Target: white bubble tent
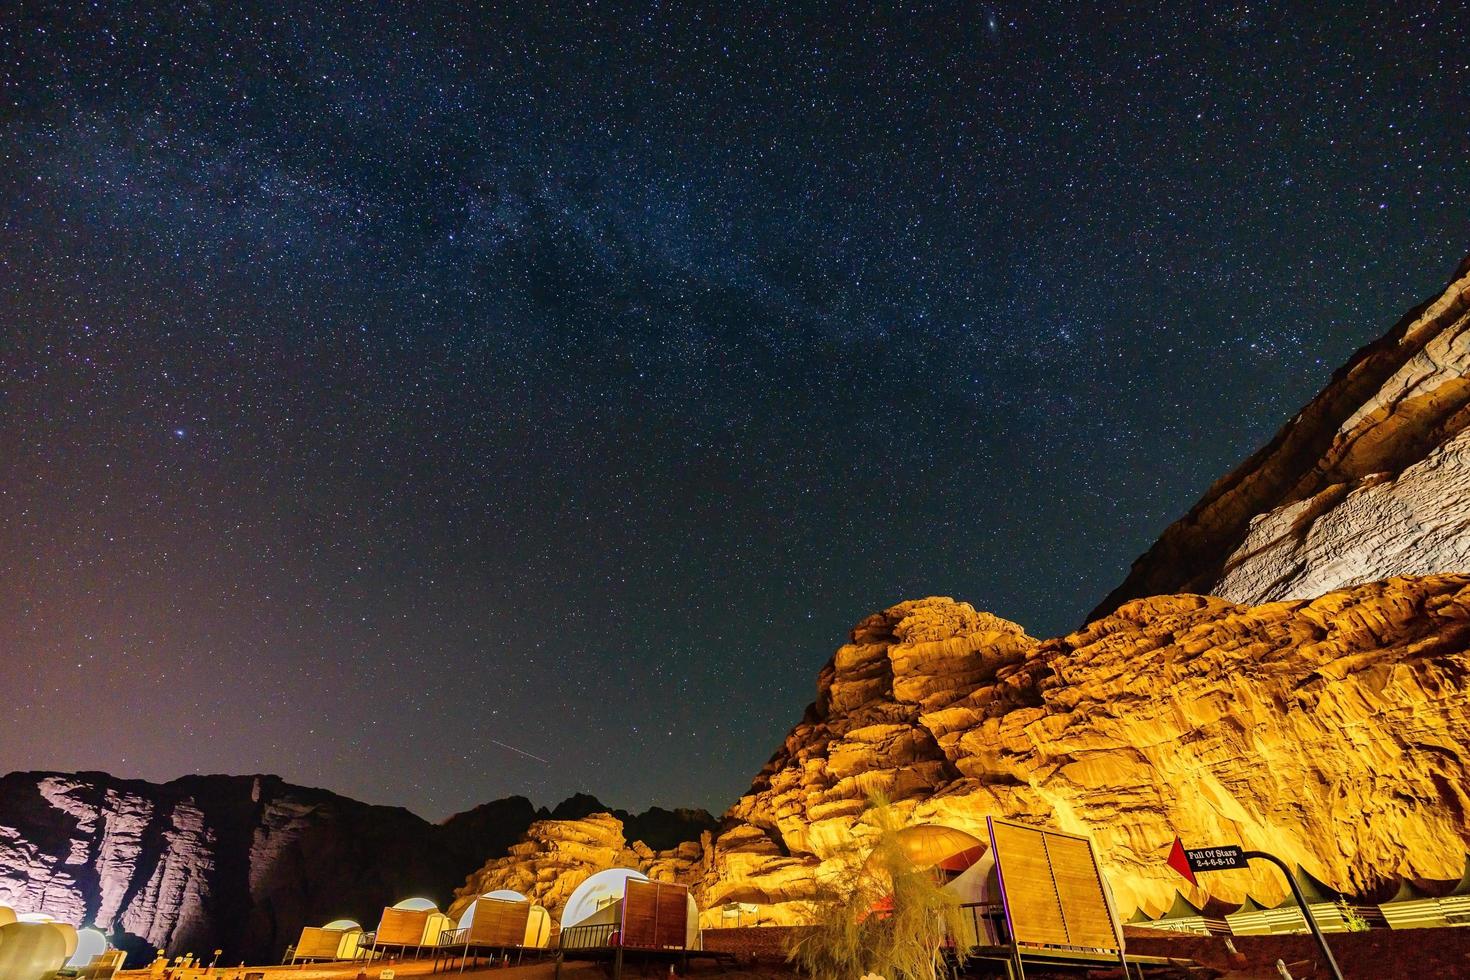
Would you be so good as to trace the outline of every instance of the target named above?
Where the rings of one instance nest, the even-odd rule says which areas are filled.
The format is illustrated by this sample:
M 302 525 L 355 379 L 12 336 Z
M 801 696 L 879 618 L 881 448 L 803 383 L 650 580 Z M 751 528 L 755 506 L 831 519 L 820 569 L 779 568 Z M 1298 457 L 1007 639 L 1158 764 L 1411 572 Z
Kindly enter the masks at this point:
M 292 965 L 301 962 L 336 961 L 356 959 L 360 952 L 363 933 L 361 925 L 352 919 L 338 919 L 319 927 L 304 927 L 296 943 L 288 950 L 289 960 Z
M 503 965 L 510 965 L 512 954 L 518 964 L 527 951 L 539 952 L 548 946 L 551 938 L 551 918 L 547 910 L 517 891 L 502 889 L 481 894 L 464 908 L 454 928 L 442 934 L 436 959 L 459 960 L 461 970 L 471 961 L 499 959 Z
M 501 889 L 484 894 L 465 908 L 456 926 L 457 930 L 472 929 L 476 920 L 477 912 L 481 908 L 498 911 L 500 907 L 488 904 L 492 902 L 527 906 L 526 922 L 522 937 L 516 945 L 526 948 L 546 948 L 551 936 L 551 917 L 545 908 L 532 902 L 521 893 L 508 889 Z
M 69 968 L 81 976 L 110 977 L 122 965 L 122 953 L 109 949 L 106 937 L 96 929 L 79 929 L 44 912 L 18 913 L 6 906 L 0 906 L 0 978 L 7 980 L 50 980 L 60 969 Z
M 561 917 L 560 947 L 563 951 L 631 948 L 660 951 L 694 951 L 702 947 L 698 907 L 686 886 L 654 881 L 640 871 L 624 868 L 613 868 L 594 873 L 581 883 L 570 895 Z

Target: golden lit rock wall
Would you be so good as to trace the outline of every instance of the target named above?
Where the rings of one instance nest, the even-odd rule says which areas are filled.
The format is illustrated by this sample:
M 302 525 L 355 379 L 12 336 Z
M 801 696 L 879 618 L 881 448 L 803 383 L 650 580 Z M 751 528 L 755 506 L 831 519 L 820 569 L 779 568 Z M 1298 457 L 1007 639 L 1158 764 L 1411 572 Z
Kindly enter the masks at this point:
M 1206 900 L 1163 864 L 1175 832 L 1193 846 L 1232 841 L 1271 851 L 1340 890 L 1361 893 L 1405 877 L 1453 880 L 1461 875 L 1470 829 L 1466 819 L 1470 713 L 1466 684 L 1470 638 L 1470 576 L 1442 576 L 1364 584 L 1315 599 L 1249 607 L 1201 596 L 1169 596 L 1137 601 L 1069 636 L 1038 644 L 1017 627 L 943 598 L 904 603 L 863 622 L 820 677 L 818 700 L 727 818 L 702 889 L 706 906 L 732 901 L 766 902 L 766 921 L 793 921 L 854 832 L 867 793 L 882 790 L 921 820 L 982 834 L 987 813 L 1049 824 L 1093 837 L 1122 910 L 1164 911 L 1178 886 L 1197 904 Z M 1285 885 L 1265 870 L 1214 874 L 1202 880 L 1220 900 L 1279 900 Z
M 688 882 L 704 872 L 704 846 L 698 842 L 687 842 L 669 851 L 655 852 L 640 842 L 626 842 L 622 822 L 611 814 L 597 813 L 576 820 L 544 820 L 533 823 L 522 841 L 512 846 L 505 857 L 494 859 L 467 878 L 465 886 L 457 890 L 448 912 L 456 921 L 464 909 L 479 895 L 501 889 L 513 889 L 549 909 L 555 923 L 571 892 L 590 874 L 607 868 L 626 867 L 644 872 L 656 880 Z
M 943 597 L 906 602 L 862 621 L 819 676 L 817 699 L 743 797 L 727 812 L 718 837 L 662 854 L 624 842 L 621 823 L 609 815 L 536 823 L 525 841 L 472 877 L 453 911 L 475 894 L 507 886 L 531 895 L 556 913 L 577 883 L 594 871 L 621 864 L 694 885 L 707 925 L 718 925 L 721 906 L 748 902 L 743 923 L 800 923 L 824 879 L 834 881 L 854 840 L 865 834 L 862 812 L 871 793 L 884 793 L 916 821 L 946 825 L 984 837 L 987 814 L 1054 826 L 1093 838 L 1122 913 L 1165 911 L 1179 888 L 1194 903 L 1281 900 L 1285 885 L 1268 869 L 1203 876 L 1208 892 L 1190 888 L 1164 862 L 1176 832 L 1191 846 L 1233 842 L 1273 852 L 1340 891 L 1367 896 L 1405 879 L 1457 879 L 1470 841 L 1470 658 L 1470 576 L 1447 575 L 1363 584 L 1312 599 L 1248 606 L 1184 594 L 1136 601 L 1066 637 L 1038 642 L 1015 625 Z

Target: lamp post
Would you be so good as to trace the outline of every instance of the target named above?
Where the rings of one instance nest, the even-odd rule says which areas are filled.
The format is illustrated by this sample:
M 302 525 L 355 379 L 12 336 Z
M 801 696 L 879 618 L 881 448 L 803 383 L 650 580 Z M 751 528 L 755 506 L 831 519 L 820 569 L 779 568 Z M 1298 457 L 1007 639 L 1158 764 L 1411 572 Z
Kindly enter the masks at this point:
M 1247 860 L 1261 859 L 1270 862 L 1282 872 L 1295 899 L 1301 910 L 1306 923 L 1316 942 L 1325 960 L 1329 971 L 1334 980 L 1344 980 L 1343 975 L 1331 952 L 1324 935 L 1313 917 L 1310 907 L 1294 877 L 1284 862 L 1269 853 L 1261 851 L 1245 851 L 1243 855 Z
M 1198 885 L 1195 875 L 1199 873 L 1247 868 L 1250 860 L 1264 860 L 1276 866 L 1283 874 L 1308 928 L 1315 939 L 1333 980 L 1345 980 L 1294 876 L 1285 863 L 1272 854 L 1257 850 L 1247 851 L 1238 845 L 1219 845 L 1207 848 L 1188 849 L 1184 847 L 1180 838 L 1176 836 L 1167 863 L 1193 885 Z

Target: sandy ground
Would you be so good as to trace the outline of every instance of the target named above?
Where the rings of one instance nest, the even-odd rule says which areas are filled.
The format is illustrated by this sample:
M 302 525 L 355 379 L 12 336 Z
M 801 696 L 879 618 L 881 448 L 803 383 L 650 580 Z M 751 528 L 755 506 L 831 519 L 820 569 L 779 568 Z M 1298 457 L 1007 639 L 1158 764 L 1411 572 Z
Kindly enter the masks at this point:
M 1232 937 L 1238 952 L 1231 952 L 1225 937 L 1189 935 L 1130 927 L 1127 934 L 1130 953 L 1188 959 L 1208 969 L 1194 976 L 1214 976 L 1226 980 L 1280 980 L 1273 965 L 1283 959 L 1295 980 L 1327 980 L 1326 968 L 1318 962 L 1315 944 L 1309 936 L 1287 935 Z M 1470 931 L 1470 927 L 1333 934 L 1328 940 L 1348 980 L 1433 980 L 1470 977 Z M 301 965 L 296 967 L 230 967 L 214 971 L 192 970 L 169 980 L 244 980 L 248 974 L 263 980 L 381 980 L 384 970 L 391 969 L 398 980 L 437 977 L 471 980 L 554 980 L 556 964 L 550 958 L 516 967 L 471 969 L 459 974 L 456 967 L 432 975 L 432 960 Z M 782 933 L 775 930 L 748 929 L 705 935 L 746 962 L 757 955 L 760 966 L 745 968 L 703 960 L 690 961 L 687 980 L 803 980 L 782 962 Z M 564 964 L 561 980 L 609 980 L 609 964 L 572 961 Z M 669 980 L 666 963 L 643 966 L 632 960 L 625 966 L 625 980 Z M 127 980 L 156 980 L 145 970 L 119 974 Z M 1048 974 L 1028 968 L 1027 977 L 1040 980 Z M 1093 971 L 1095 980 L 1103 980 L 1109 971 Z M 1148 970 L 1151 979 L 1163 971 Z M 1118 979 L 1120 971 L 1113 969 L 1110 976 Z
M 432 974 L 432 961 L 411 959 L 394 963 L 375 963 L 305 964 L 294 966 L 263 966 L 218 968 L 212 974 L 205 969 L 173 973 L 171 980 L 243 980 L 248 975 L 263 974 L 262 980 L 357 980 L 360 976 L 367 980 L 379 980 L 384 970 L 393 970 L 395 979 L 435 976 L 467 980 L 554 980 L 555 964 L 551 959 L 519 966 L 469 969 L 460 974 L 456 965 Z M 727 980 L 790 980 L 792 973 L 780 967 L 745 969 L 719 967 L 707 962 L 692 963 L 688 974 L 693 978 L 706 977 Z M 592 962 L 569 962 L 562 965 L 561 980 L 608 980 L 608 965 Z M 645 974 L 636 963 L 625 966 L 625 980 L 665 980 L 666 975 L 658 966 L 650 965 Z M 119 972 L 118 977 L 124 980 L 151 980 L 152 975 L 146 970 Z

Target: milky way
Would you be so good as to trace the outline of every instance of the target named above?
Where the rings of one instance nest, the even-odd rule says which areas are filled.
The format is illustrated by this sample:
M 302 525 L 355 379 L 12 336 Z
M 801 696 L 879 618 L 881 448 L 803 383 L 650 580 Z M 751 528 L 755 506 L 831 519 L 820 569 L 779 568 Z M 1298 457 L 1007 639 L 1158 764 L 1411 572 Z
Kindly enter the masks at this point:
M 94 768 L 159 779 L 194 771 L 267 772 L 436 816 L 517 791 L 544 803 L 586 789 L 617 805 L 725 804 L 741 791 L 811 696 L 817 670 L 856 619 L 905 597 L 954 594 L 1047 636 L 1074 627 L 1164 525 L 1277 428 L 1348 356 L 1440 284 L 1466 249 L 1470 74 L 1453 7 L 1399 6 L 1330 21 L 1264 7 L 1143 16 L 1076 7 L 950 5 L 908 13 L 731 11 L 687 6 L 540 10 L 540 5 L 142 5 L 10 5 L 0 15 L 0 633 L 6 679 L 0 768 Z

